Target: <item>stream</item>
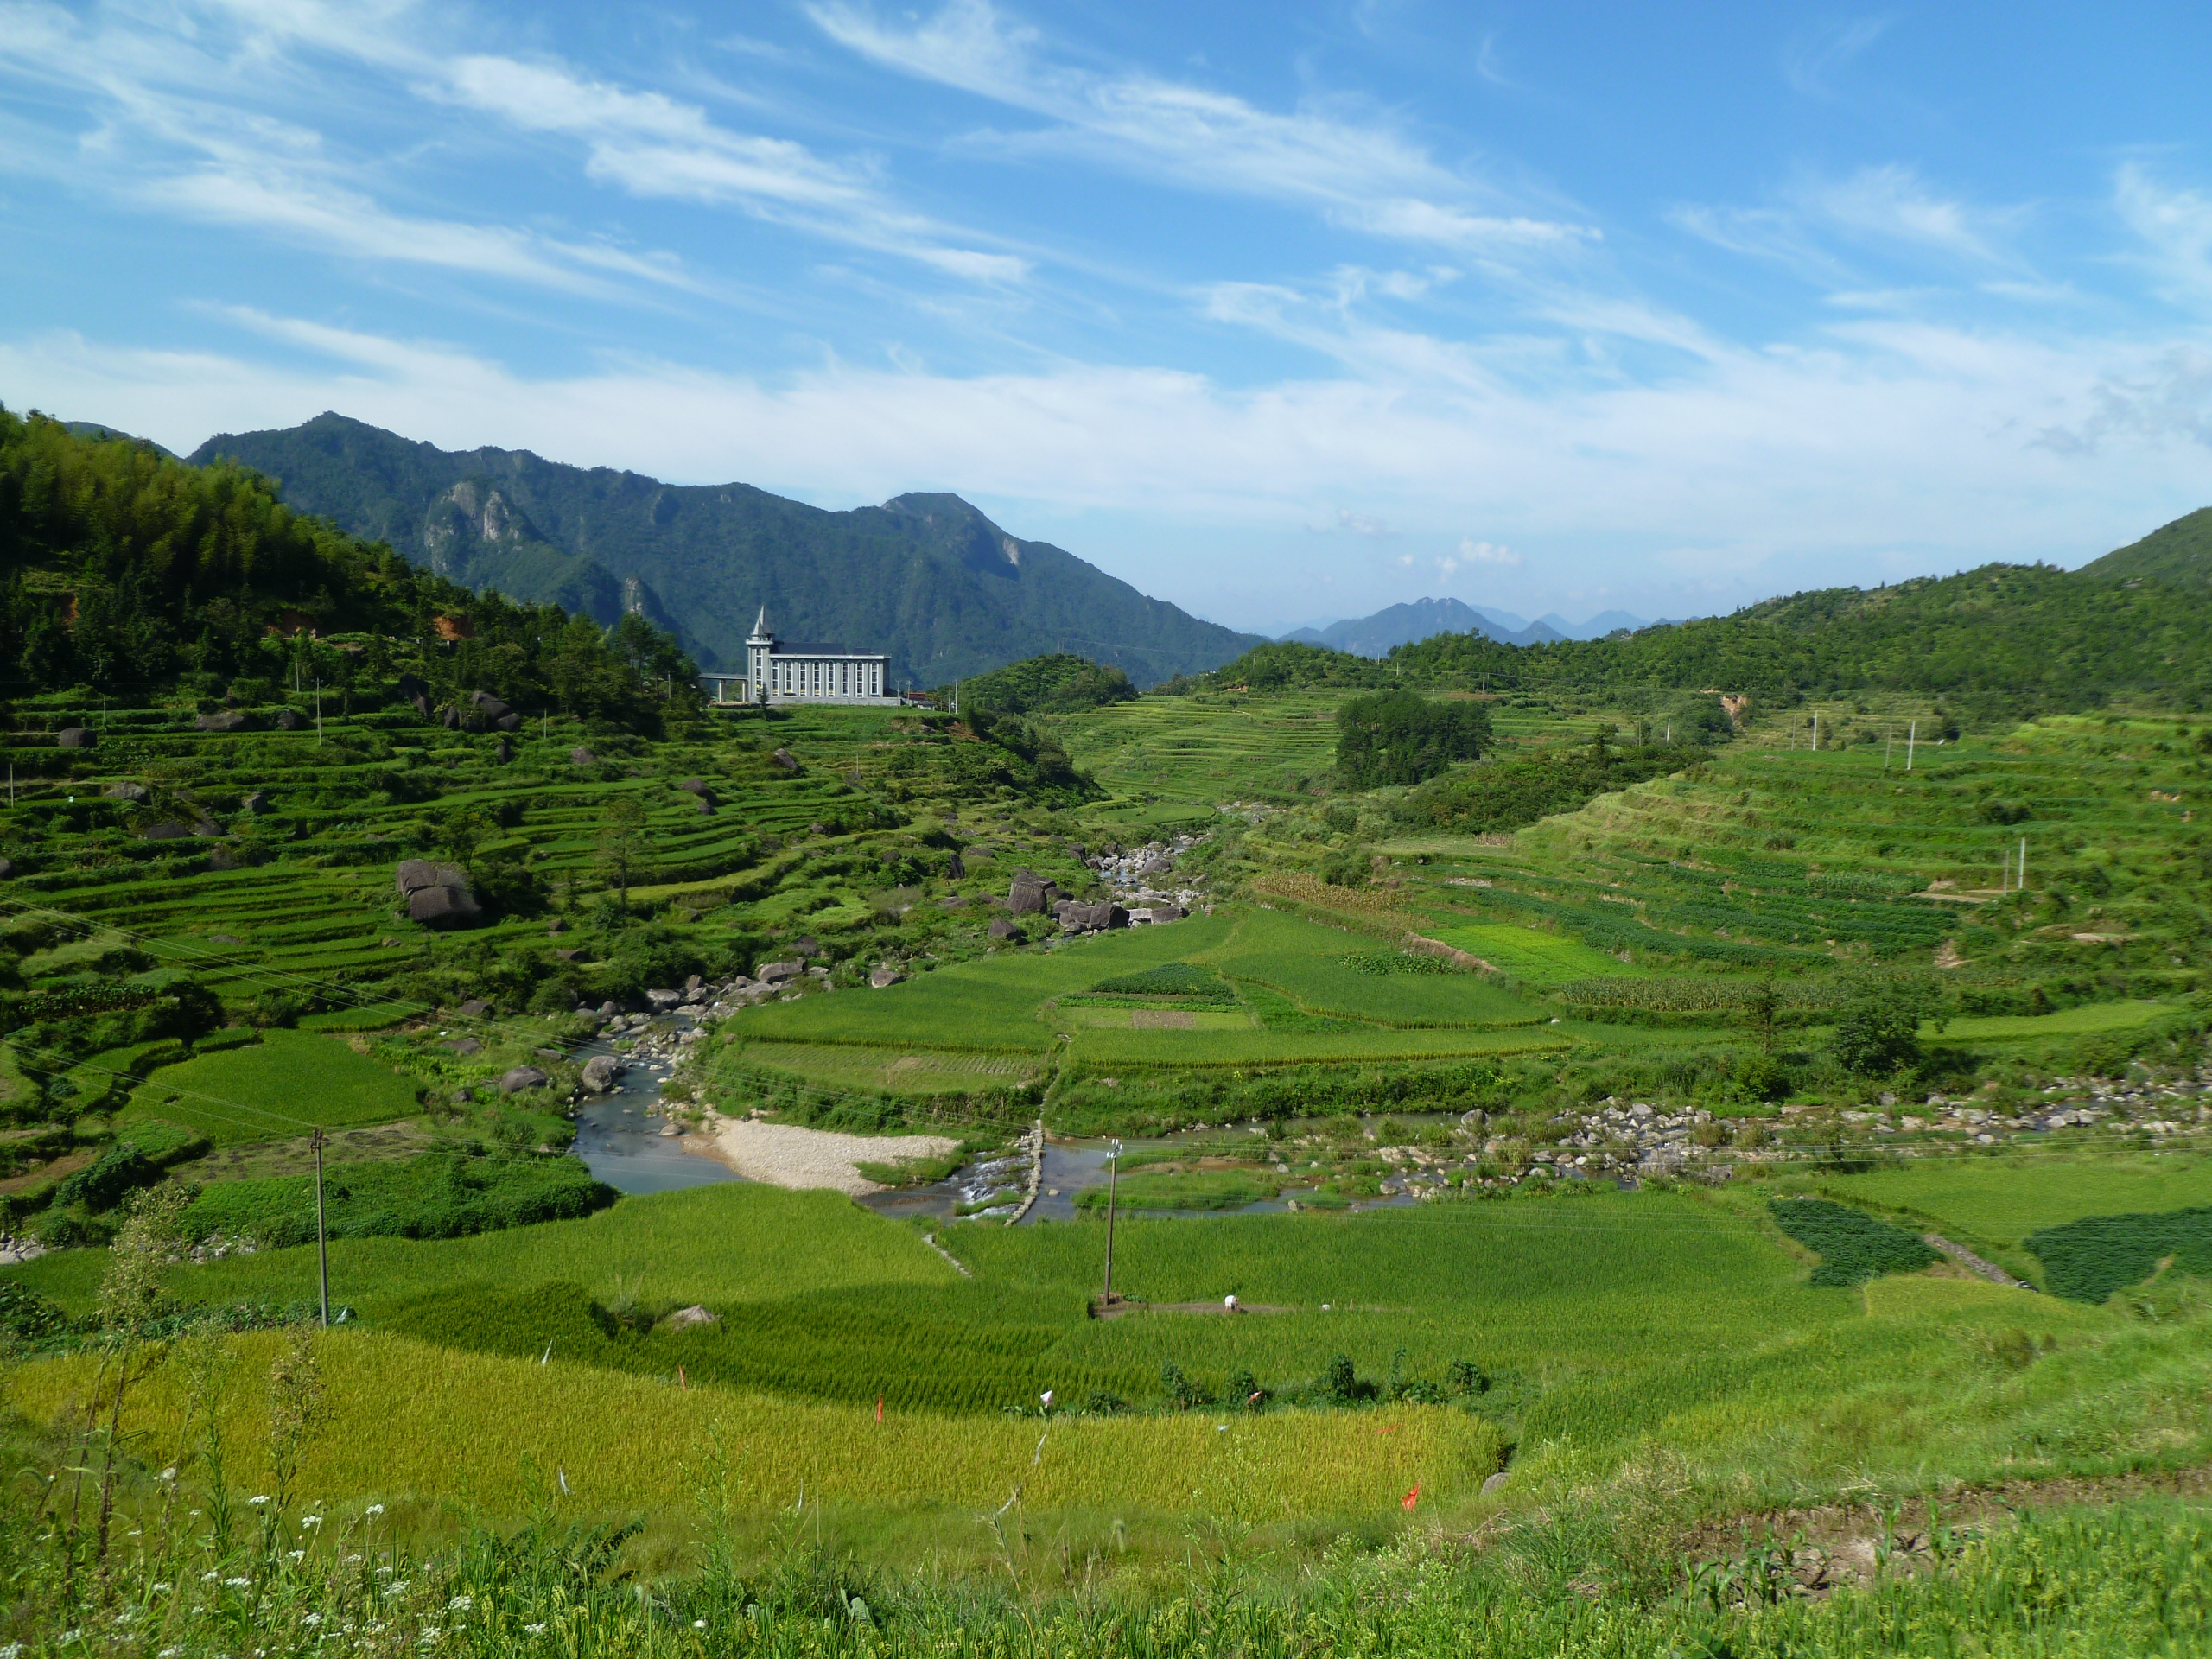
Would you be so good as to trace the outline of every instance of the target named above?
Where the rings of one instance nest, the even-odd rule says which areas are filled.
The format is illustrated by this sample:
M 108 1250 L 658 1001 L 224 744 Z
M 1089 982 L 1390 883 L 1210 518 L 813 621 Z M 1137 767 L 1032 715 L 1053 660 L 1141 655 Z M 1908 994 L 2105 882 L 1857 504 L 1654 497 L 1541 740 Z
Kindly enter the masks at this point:
M 626 1195 L 649 1194 L 745 1179 L 718 1160 L 686 1152 L 684 1137 L 662 1135 L 665 1122 L 657 1109 L 668 1071 L 631 1060 L 609 1039 L 601 1039 L 576 1048 L 573 1057 L 581 1064 L 601 1053 L 626 1059 L 628 1066 L 609 1094 L 585 1096 L 576 1111 L 574 1150 L 595 1178 Z

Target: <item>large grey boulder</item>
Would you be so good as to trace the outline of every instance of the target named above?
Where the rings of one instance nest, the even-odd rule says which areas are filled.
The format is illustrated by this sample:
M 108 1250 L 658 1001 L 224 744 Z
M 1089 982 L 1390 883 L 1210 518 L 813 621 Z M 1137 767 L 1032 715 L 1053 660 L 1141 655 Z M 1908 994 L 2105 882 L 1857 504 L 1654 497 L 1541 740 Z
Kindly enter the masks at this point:
M 548 1074 L 535 1066 L 517 1066 L 502 1076 L 498 1085 L 502 1095 L 509 1095 L 526 1090 L 545 1086 L 549 1081 Z
M 1004 939 L 1019 936 L 1019 929 L 1015 924 L 1008 919 L 1001 918 L 992 920 L 988 930 L 989 937 L 995 939 Z
M 1014 914 L 1048 912 L 1070 896 L 1055 883 L 1024 868 L 1017 871 L 1012 878 L 1007 906 Z
M 770 757 L 772 763 L 789 774 L 796 774 L 800 769 L 800 764 L 786 747 L 778 747 Z
M 248 794 L 242 802 L 243 810 L 251 816 L 264 816 L 270 810 L 270 798 L 265 791 L 256 791 Z
M 798 959 L 761 963 L 756 969 L 755 977 L 764 985 L 776 986 L 799 977 L 804 971 L 805 964 Z
M 172 819 L 157 823 L 141 832 L 142 838 L 152 841 L 164 841 L 189 838 L 194 833 L 192 828 L 178 821 Z
M 96 746 L 96 735 L 87 728 L 73 726 L 62 728 L 57 736 L 56 741 L 59 747 L 67 749 L 91 749 Z
M 467 701 L 468 712 L 484 726 L 504 731 L 511 731 L 519 728 L 520 718 L 504 700 L 480 690 L 471 694 Z
M 286 709 L 277 712 L 273 722 L 277 729 L 284 731 L 298 731 L 306 728 L 309 722 L 305 716 L 295 710 Z
M 468 926 L 481 919 L 481 909 L 471 895 L 465 874 L 454 865 L 435 865 L 419 859 L 402 861 L 395 874 L 395 885 L 400 897 L 405 900 L 410 919 L 420 925 L 440 929 Z
M 621 1063 L 612 1055 L 596 1055 L 587 1062 L 582 1069 L 582 1079 L 584 1089 L 589 1093 L 604 1094 L 613 1090 L 623 1069 Z
M 579 746 L 570 752 L 569 759 L 572 764 L 580 766 L 587 766 L 595 764 L 596 758 L 588 747 Z
M 869 983 L 872 988 L 880 989 L 888 988 L 900 982 L 903 976 L 898 970 L 887 964 L 877 966 L 870 975 Z
M 232 733 L 251 729 L 256 723 L 253 716 L 246 711 L 238 709 L 224 709 L 195 716 L 194 726 L 197 730 L 212 733 Z
M 12 861 L 0 856 L 0 880 L 8 879 L 13 875 L 15 869 Z
M 664 1012 L 681 1005 L 683 995 L 679 991 L 666 989 L 649 989 L 645 993 L 647 1002 L 654 1012 Z
M 103 791 L 107 798 L 135 804 L 143 804 L 151 798 L 150 792 L 142 785 L 130 781 L 121 781 L 111 785 Z

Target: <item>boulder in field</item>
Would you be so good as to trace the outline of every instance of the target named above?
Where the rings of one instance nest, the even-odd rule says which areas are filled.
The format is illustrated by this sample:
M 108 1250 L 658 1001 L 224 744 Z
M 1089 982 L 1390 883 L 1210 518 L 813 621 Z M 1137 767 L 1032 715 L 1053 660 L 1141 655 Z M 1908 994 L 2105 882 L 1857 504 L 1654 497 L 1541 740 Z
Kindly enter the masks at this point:
M 667 1317 L 664 1325 L 670 1332 L 678 1332 L 720 1322 L 719 1316 L 714 1315 L 702 1306 L 695 1305 L 677 1311 Z
M 513 758 L 512 747 L 508 739 L 504 734 L 494 747 L 494 759 L 496 763 L 503 766 L 511 763 Z
M 142 838 L 152 841 L 165 841 L 190 838 L 193 834 L 192 828 L 173 818 L 156 823 L 141 832 Z
M 471 694 L 467 701 L 471 710 L 488 725 L 497 726 L 515 714 L 511 706 L 498 697 L 481 690 Z
M 92 731 L 82 727 L 73 726 L 63 728 L 57 735 L 57 747 L 67 749 L 90 749 L 95 747 L 97 738 Z
M 796 774 L 800 769 L 800 764 L 786 747 L 779 747 L 772 753 L 770 759 L 772 763 L 788 774 Z
M 242 809 L 251 816 L 264 816 L 270 810 L 270 798 L 265 791 L 256 791 L 248 794 L 242 802 Z
M 792 942 L 791 948 L 794 954 L 801 957 L 810 958 L 823 954 L 823 948 L 819 941 L 810 935 L 802 935 Z
M 479 998 L 471 998 L 461 1004 L 457 1011 L 462 1018 L 480 1018 L 492 1013 L 492 1006 L 487 1001 Z
M 800 976 L 804 970 L 804 963 L 796 960 L 762 963 L 756 969 L 755 976 L 761 983 L 772 986 L 779 986 Z
M 579 746 L 570 752 L 569 759 L 572 764 L 580 766 L 587 766 L 595 764 L 596 758 L 588 747 Z
M 679 991 L 666 989 L 649 989 L 644 994 L 653 1012 L 664 1012 L 681 1004 L 683 995 Z
M 713 816 L 716 810 L 715 802 L 709 798 L 702 796 L 696 800 L 696 813 L 702 816 Z
M 453 1045 L 453 1051 L 459 1058 L 468 1058 L 482 1051 L 483 1045 L 480 1039 L 471 1037 L 460 1039 Z
M 224 709 L 196 716 L 194 721 L 195 730 L 212 733 L 233 733 L 252 729 L 255 724 L 254 717 L 247 711 L 238 709 Z
M 620 1062 L 611 1055 L 596 1055 L 587 1062 L 582 1069 L 582 1085 L 588 1092 L 597 1094 L 607 1093 L 613 1090 L 623 1069 Z
M 130 781 L 121 781 L 109 786 L 103 792 L 107 798 L 136 804 L 143 804 L 151 798 L 150 792 L 142 785 Z
M 546 1086 L 550 1079 L 544 1071 L 535 1066 L 524 1065 L 513 1068 L 501 1077 L 498 1086 L 502 1095 L 510 1095 L 527 1090 Z
M 585 953 L 582 948 L 561 948 L 556 950 L 555 954 L 557 959 L 565 962 L 573 962 L 582 957 Z
M 309 723 L 306 717 L 296 710 L 286 709 L 278 712 L 274 720 L 274 724 L 277 729 L 284 731 L 298 731 L 306 728 Z
M 702 779 L 696 777 L 691 777 L 680 781 L 677 785 L 679 790 L 696 795 L 707 795 L 712 792 Z
M 466 887 L 440 885 L 416 890 L 408 899 L 409 920 L 433 928 L 454 928 L 470 926 L 481 920 L 481 910 Z
M 945 873 L 948 879 L 963 879 L 967 874 L 966 865 L 959 852 L 956 851 L 949 857 Z
M 0 880 L 9 879 L 13 875 L 15 869 L 12 861 L 0 856 Z
M 989 937 L 995 939 L 1003 939 L 1018 937 L 1020 930 L 1015 924 L 1007 918 L 1001 918 L 991 921 L 988 929 Z
M 887 988 L 899 982 L 903 976 L 898 970 L 887 964 L 877 966 L 870 975 L 869 983 L 872 988 L 879 989 Z

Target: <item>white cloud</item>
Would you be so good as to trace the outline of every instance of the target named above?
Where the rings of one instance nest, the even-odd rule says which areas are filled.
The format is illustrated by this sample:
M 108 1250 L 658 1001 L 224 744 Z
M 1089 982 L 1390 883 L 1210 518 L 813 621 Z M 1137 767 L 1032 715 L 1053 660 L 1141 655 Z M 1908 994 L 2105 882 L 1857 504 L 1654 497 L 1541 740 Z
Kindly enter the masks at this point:
M 1902 242 L 1976 261 L 1995 261 L 2002 257 L 1986 234 L 2007 216 L 1974 209 L 1932 192 L 1913 168 L 1892 164 L 1859 168 L 1844 180 L 1802 187 L 1798 194 L 1803 206 L 1811 214 L 1846 231 L 1875 238 Z
M 1381 237 L 1458 248 L 1522 251 L 1569 249 L 1598 238 L 1594 227 L 1523 211 L 1499 213 L 1508 193 L 1437 162 L 1424 146 L 1347 100 L 1313 99 L 1286 115 L 1232 95 L 1137 71 L 1103 73 L 1044 60 L 1039 31 L 1008 21 L 987 0 L 950 0 L 928 17 L 893 22 L 849 0 L 816 0 L 807 12 L 830 39 L 884 67 L 958 89 L 1052 122 L 1046 130 L 976 139 L 1012 155 L 1075 154 L 1190 188 L 1313 207 L 1339 226 Z
M 1521 556 L 1504 544 L 1465 537 L 1460 543 L 1458 550 L 1459 559 L 1472 564 L 1517 569 L 1523 562 Z
M 1890 18 L 1878 16 L 1866 16 L 1822 24 L 1800 35 L 1784 53 L 1783 67 L 1785 81 L 1799 93 L 1830 101 L 1838 96 L 1833 80 L 1888 31 Z

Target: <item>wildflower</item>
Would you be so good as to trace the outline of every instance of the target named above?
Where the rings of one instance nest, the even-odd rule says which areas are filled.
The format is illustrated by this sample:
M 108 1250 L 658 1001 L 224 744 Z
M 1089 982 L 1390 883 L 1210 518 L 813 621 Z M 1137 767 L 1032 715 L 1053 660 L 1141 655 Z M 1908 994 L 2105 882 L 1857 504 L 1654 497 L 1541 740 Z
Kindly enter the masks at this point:
M 543 1635 L 548 1627 L 544 1623 L 525 1624 L 524 1627 L 526 1634 L 534 1637 Z M 5 1659 L 5 1655 L 0 1655 L 0 1659 Z
M 20 1659 L 23 1644 L 20 1643 L 11 1643 L 0 1647 L 0 1659 Z
M 321 1615 L 310 1612 L 302 1616 L 301 1620 L 302 1624 L 311 1628 L 320 1626 L 323 1621 Z
M 173 1646 L 160 1650 L 156 1659 L 177 1659 L 184 1651 L 181 1647 Z
M 211 1582 L 216 1581 L 220 1576 L 217 1571 L 211 1570 L 203 1574 L 203 1581 Z
M 708 1621 L 703 1618 L 693 1620 L 693 1626 L 696 1630 L 705 1630 L 708 1627 Z
M 403 1595 L 410 1587 L 407 1580 L 396 1580 L 385 1586 L 385 1594 L 391 1596 Z
M 303 1549 L 296 1548 L 289 1553 L 289 1558 L 296 1562 L 302 1560 L 305 1553 Z
M 323 1517 L 319 1515 L 311 1514 L 302 1517 L 301 1525 L 305 1528 L 317 1528 L 321 1525 Z
M 247 1501 L 251 1505 L 257 1506 L 265 1505 L 271 1501 L 269 1495 L 253 1495 Z
M 389 1577 L 394 1569 L 388 1564 L 378 1565 L 377 1570 L 378 1575 Z
M 466 1611 L 473 1607 L 473 1598 L 466 1594 L 454 1597 L 449 1603 L 449 1611 Z
M 227 1586 L 234 1588 L 250 1588 L 251 1581 L 249 1578 L 241 1576 L 233 1576 L 224 1580 Z
M 365 1516 L 372 1519 L 381 1516 L 385 1512 L 385 1506 L 378 1503 L 368 1505 L 364 1511 Z
M 178 1474 L 178 1471 L 175 1466 L 169 1466 L 160 1472 L 156 1478 L 164 1482 L 172 1482 L 175 1480 Z
M 67 1645 L 80 1640 L 82 1633 L 80 1630 L 73 1628 L 63 1632 L 58 1639 L 58 1645 Z
M 161 1594 L 168 1593 L 172 1589 L 172 1585 L 166 1581 L 156 1581 L 150 1587 L 153 1593 Z
M 359 1564 L 365 1558 L 361 1554 L 355 1553 L 343 1558 L 342 1564 L 349 1566 Z
M 438 1627 L 423 1627 L 418 1638 L 419 1644 L 426 1647 L 435 1643 L 442 1637 L 442 1632 Z

